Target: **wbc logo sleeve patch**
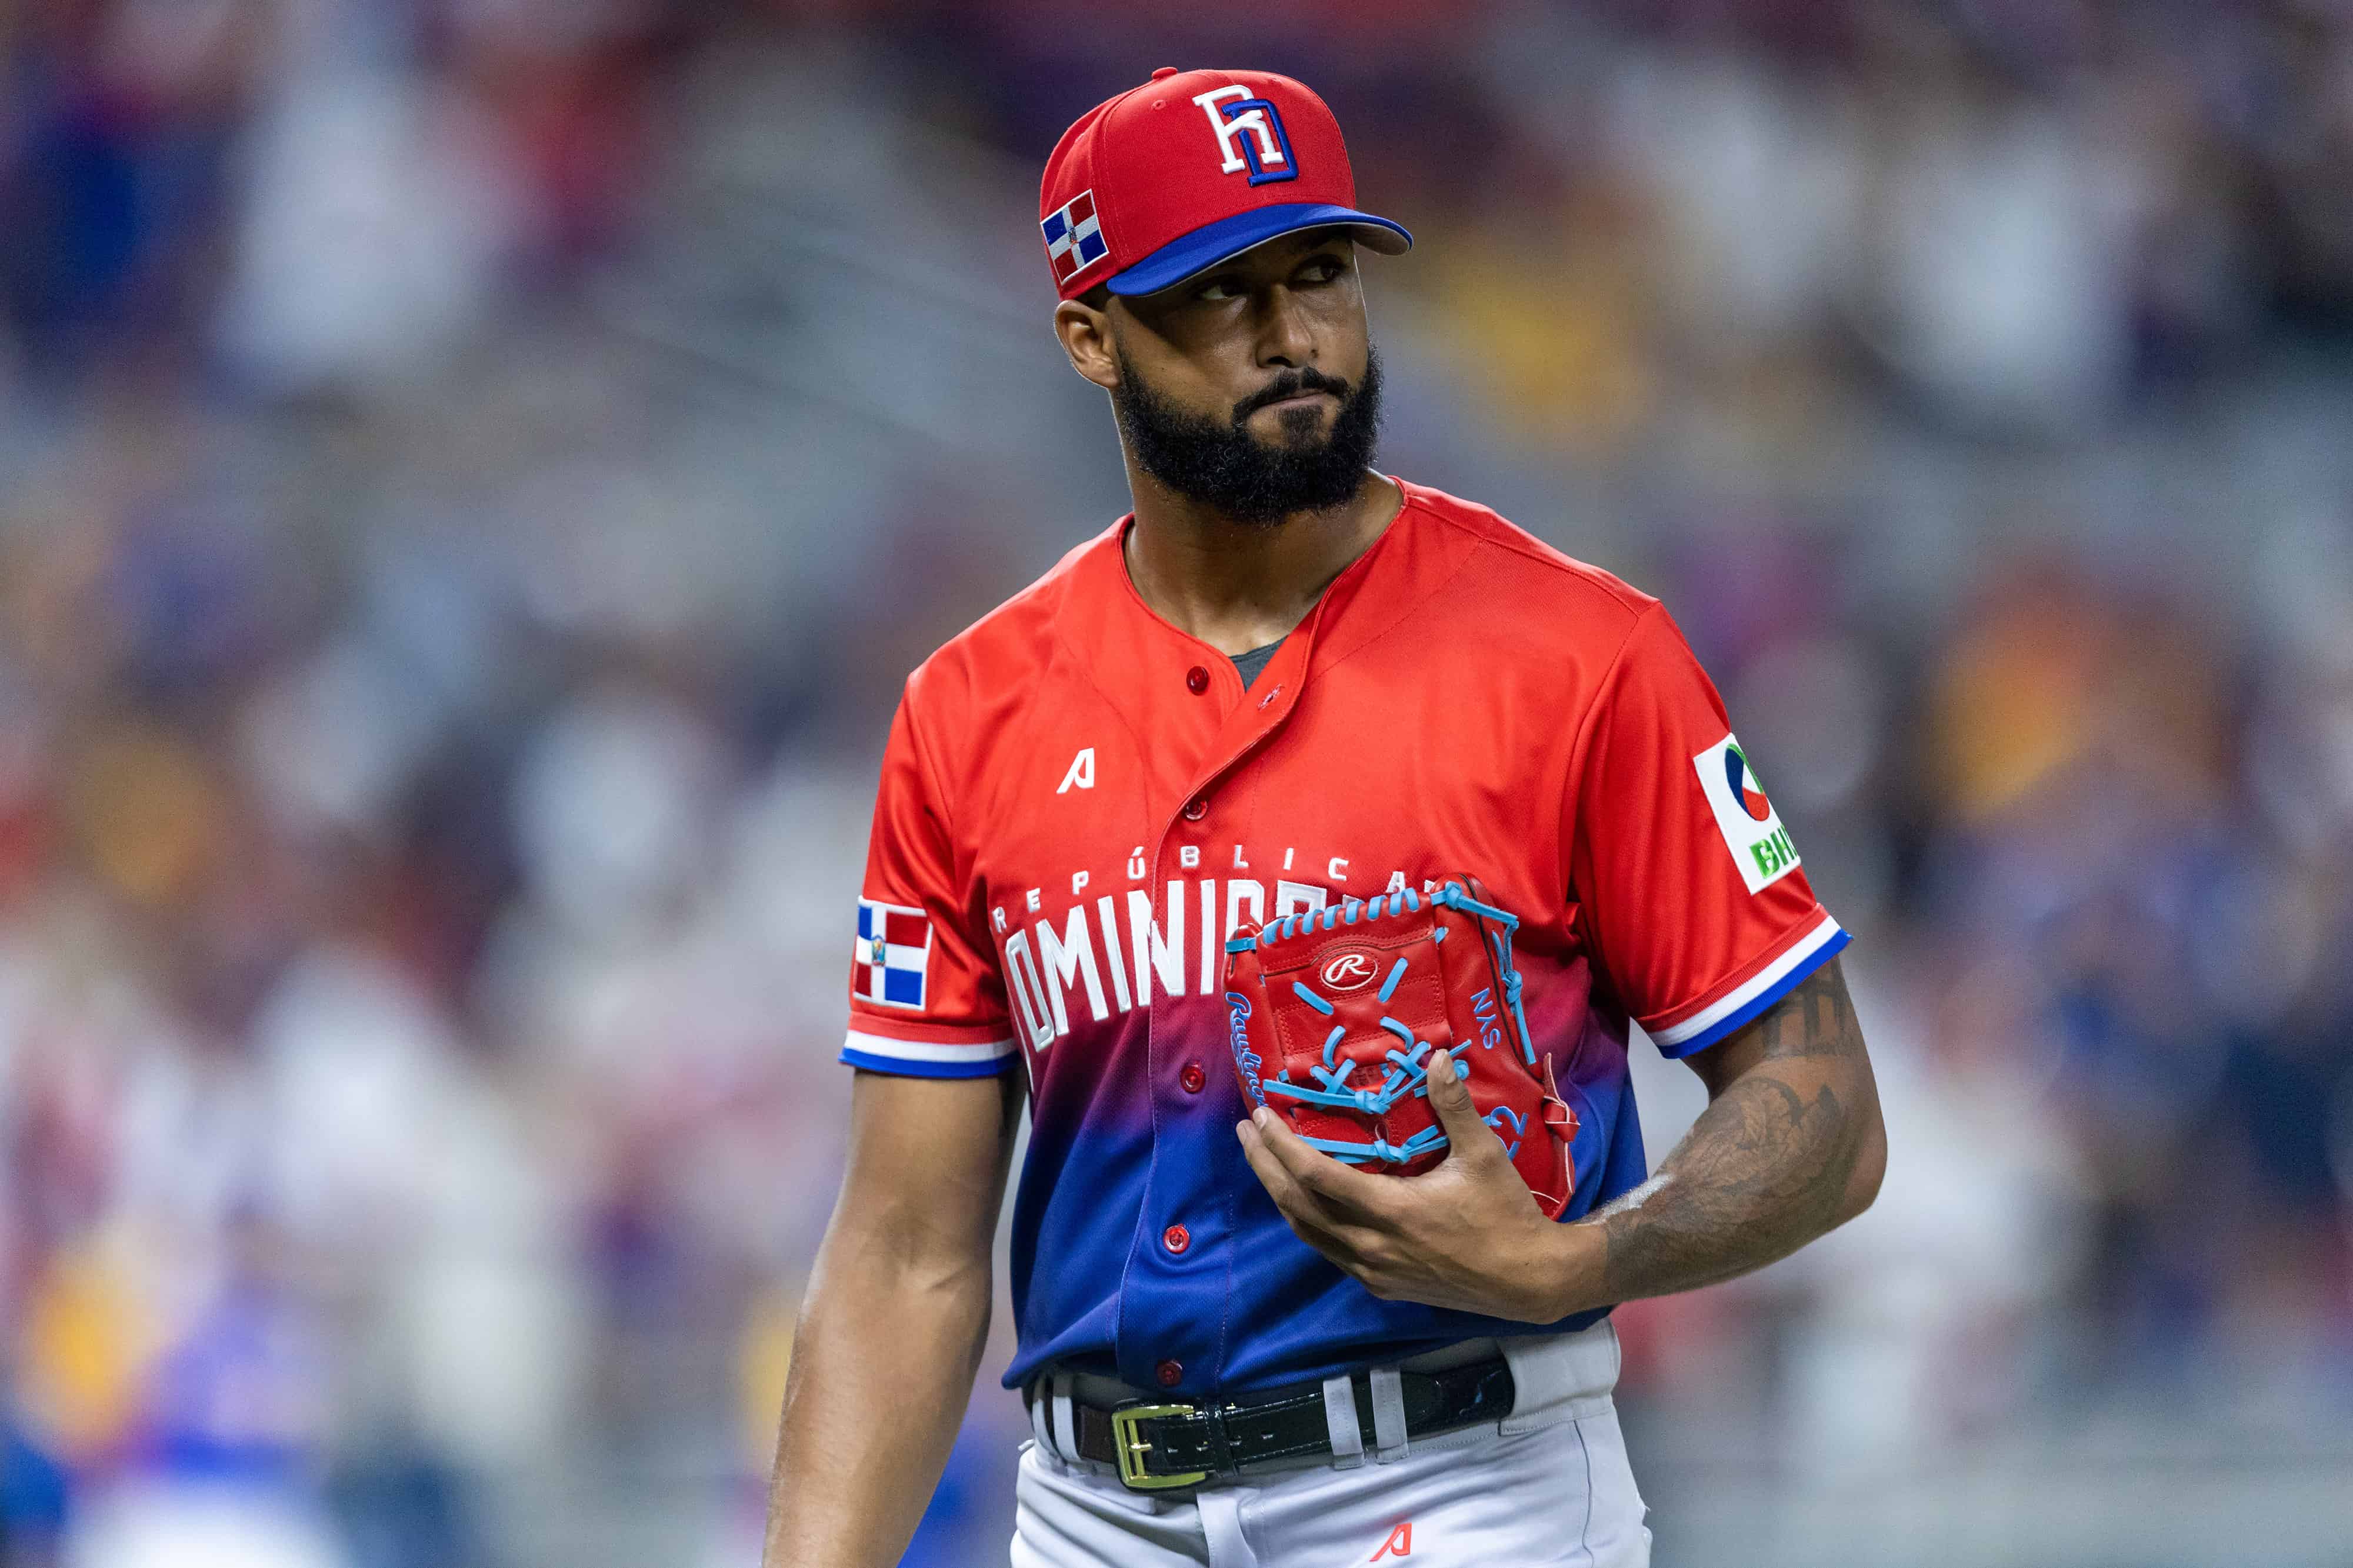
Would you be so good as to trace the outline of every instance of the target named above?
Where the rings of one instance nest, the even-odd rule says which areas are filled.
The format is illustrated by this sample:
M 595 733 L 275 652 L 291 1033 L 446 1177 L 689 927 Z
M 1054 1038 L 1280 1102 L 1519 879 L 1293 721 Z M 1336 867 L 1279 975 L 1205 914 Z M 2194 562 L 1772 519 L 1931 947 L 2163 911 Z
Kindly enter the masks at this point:
M 1750 893 L 1758 892 L 1801 864 L 1794 846 L 1735 736 L 1728 734 L 1725 739 L 1692 758 L 1703 790 L 1716 823 Z
M 931 934 L 929 920 L 923 910 L 861 899 L 859 902 L 852 984 L 854 995 L 877 1005 L 921 1011 L 924 1005 Z

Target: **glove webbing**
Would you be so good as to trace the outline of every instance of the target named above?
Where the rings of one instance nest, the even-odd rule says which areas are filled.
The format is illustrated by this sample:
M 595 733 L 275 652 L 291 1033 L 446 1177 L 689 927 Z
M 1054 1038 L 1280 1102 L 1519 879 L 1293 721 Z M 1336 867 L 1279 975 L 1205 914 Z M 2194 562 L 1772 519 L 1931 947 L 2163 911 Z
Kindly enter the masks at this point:
M 1377 1089 L 1349 1089 L 1346 1084 L 1359 1062 L 1337 1060 L 1335 1050 L 1346 1030 L 1336 1023 L 1324 1040 L 1323 1064 L 1309 1068 L 1323 1088 L 1314 1089 L 1289 1080 L 1288 1071 L 1261 1085 L 1264 1092 L 1377 1117 L 1403 1096 L 1426 1097 L 1430 1042 L 1416 1040 L 1408 1026 L 1384 1015 L 1377 1026 L 1399 1037 L 1404 1047 L 1388 1049 L 1382 1084 Z M 1345 898 L 1339 905 L 1288 914 L 1255 934 L 1228 940 L 1229 954 L 1261 949 L 1292 937 L 1419 911 L 1420 896 L 1410 889 L 1365 901 Z M 1519 922 L 1516 916 L 1474 899 L 1451 881 L 1430 894 L 1430 903 L 1493 921 L 1488 929 L 1505 999 L 1525 1063 L 1533 1069 L 1536 1058 L 1522 1008 L 1522 977 L 1511 962 L 1511 936 Z M 1443 1131 L 1435 1122 L 1396 1145 L 1380 1139 L 1339 1140 L 1301 1136 L 1311 1146 L 1351 1164 L 1377 1161 L 1402 1164 L 1449 1145 Z M 1507 1156 L 1515 1157 L 1526 1125 L 1508 1106 L 1499 1104 L 1482 1120 L 1503 1135 L 1498 1118 L 1510 1124 Z M 1399 955 L 1376 995 L 1386 1004 L 1408 971 L 1410 960 Z M 1293 992 L 1304 1004 L 1330 1017 L 1334 1005 L 1300 981 L 1292 982 Z M 1450 931 L 1442 924 L 1432 931 L 1432 942 L 1444 942 Z M 1450 1055 L 1460 1057 L 1472 1042 L 1450 1047 Z

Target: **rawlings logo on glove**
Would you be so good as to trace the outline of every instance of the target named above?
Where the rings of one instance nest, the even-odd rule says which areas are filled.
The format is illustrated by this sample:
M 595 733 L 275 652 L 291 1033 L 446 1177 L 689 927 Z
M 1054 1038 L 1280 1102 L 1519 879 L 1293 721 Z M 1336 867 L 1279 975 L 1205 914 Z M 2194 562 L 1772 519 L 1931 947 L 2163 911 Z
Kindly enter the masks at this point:
M 1494 1130 L 1546 1217 L 1557 1217 L 1573 1189 L 1573 1165 L 1567 1150 L 1578 1121 L 1557 1089 L 1548 1057 L 1540 1064 L 1526 1028 L 1510 944 L 1518 919 L 1488 902 L 1475 878 L 1449 878 L 1430 896 L 1409 890 L 1284 917 L 1263 928 L 1245 927 L 1227 942 L 1226 987 L 1236 1077 L 1250 1104 L 1272 1108 L 1311 1146 L 1355 1166 L 1398 1174 L 1414 1174 L 1440 1163 L 1448 1142 L 1428 1101 L 1426 1076 L 1431 1051 L 1451 1053 L 1482 1120 Z

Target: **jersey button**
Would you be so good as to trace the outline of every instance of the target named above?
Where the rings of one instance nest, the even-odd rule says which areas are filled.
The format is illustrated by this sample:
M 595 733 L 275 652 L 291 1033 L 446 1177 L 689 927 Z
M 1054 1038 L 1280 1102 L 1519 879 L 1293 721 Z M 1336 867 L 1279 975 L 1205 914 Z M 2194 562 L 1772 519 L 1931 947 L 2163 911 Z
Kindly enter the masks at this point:
M 1209 684 L 1209 676 L 1206 667 L 1195 666 L 1188 670 L 1186 679 L 1187 687 L 1192 693 L 1198 695 L 1206 692 Z
M 1188 1249 L 1190 1239 L 1188 1229 L 1182 1224 L 1170 1225 L 1164 1232 L 1163 1242 L 1172 1255 L 1181 1255 Z
M 1184 807 L 1182 814 L 1185 819 L 1190 822 L 1198 822 L 1205 818 L 1208 809 L 1207 797 L 1196 797 Z
M 1182 1364 L 1174 1360 L 1164 1360 L 1156 1364 L 1155 1374 L 1157 1381 L 1163 1387 L 1174 1387 L 1182 1380 L 1183 1371 Z
M 1181 1069 L 1179 1079 L 1182 1088 L 1187 1094 L 1198 1094 L 1204 1089 L 1207 1080 L 1204 1069 L 1197 1062 L 1187 1062 Z

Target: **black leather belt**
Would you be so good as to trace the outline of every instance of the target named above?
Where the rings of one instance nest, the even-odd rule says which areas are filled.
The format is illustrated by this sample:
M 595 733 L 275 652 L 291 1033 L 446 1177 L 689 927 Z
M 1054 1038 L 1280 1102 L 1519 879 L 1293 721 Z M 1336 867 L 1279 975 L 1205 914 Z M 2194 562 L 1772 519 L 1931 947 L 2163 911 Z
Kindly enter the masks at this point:
M 1334 1452 L 1321 1383 L 1257 1396 L 1204 1405 L 1134 1400 L 1108 1408 L 1072 1399 L 1072 1434 L 1079 1457 L 1115 1466 L 1129 1489 L 1152 1490 L 1197 1485 L 1230 1476 L 1246 1464 Z M 1407 1436 L 1422 1436 L 1505 1417 L 1513 1409 L 1516 1393 L 1508 1363 L 1500 1357 L 1440 1371 L 1399 1373 Z M 1359 1434 L 1368 1454 L 1377 1447 L 1368 1373 L 1359 1370 L 1350 1375 Z M 1041 1378 L 1024 1388 L 1025 1405 L 1033 1405 L 1047 1384 Z

